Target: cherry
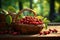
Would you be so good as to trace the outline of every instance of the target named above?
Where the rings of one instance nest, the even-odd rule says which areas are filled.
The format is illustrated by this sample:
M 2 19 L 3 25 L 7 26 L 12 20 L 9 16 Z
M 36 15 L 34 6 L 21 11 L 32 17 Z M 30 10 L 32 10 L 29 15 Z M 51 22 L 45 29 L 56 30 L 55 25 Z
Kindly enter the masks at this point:
M 53 33 L 56 31 L 52 30 L 52 34 Z
M 52 32 L 52 29 L 49 29 L 50 32 Z
M 19 35 L 22 33 L 18 32 L 16 33 Z
M 2 32 L 1 30 L 0 34 L 4 34 L 3 30 Z
M 44 34 L 45 35 L 49 34 L 49 31 L 45 31 L 43 32 Z
M 50 28 L 49 31 L 44 31 L 39 33 L 40 35 L 44 34 L 45 35 L 50 34 L 52 31 L 52 33 L 56 33 L 59 32 L 55 29 L 51 30 Z
M 9 34 L 11 34 L 15 31 L 11 31 L 10 29 Z
M 56 34 L 58 32 L 55 28 L 54 31 Z
M 31 22 L 31 24 L 36 25 L 36 22 Z
M 28 21 L 29 21 L 29 19 L 25 19 Z
M 45 35 L 50 34 L 50 31 L 44 31 L 39 33 L 40 35 L 44 34 Z
M 50 28 L 49 31 L 52 31 Z
M 26 21 L 26 24 L 29 24 L 29 21 Z
M 7 34 L 8 32 L 8 30 L 5 30 L 4 33 Z
M 38 33 L 41 35 L 44 33 L 42 32 Z
M 29 16 L 24 17 L 27 19 L 28 17 Z
M 13 32 L 12 35 L 17 35 L 18 33 L 17 32 Z
M 39 21 L 39 24 L 43 24 L 44 23 Z
M 40 22 L 35 22 L 36 25 L 40 24 L 38 23 Z
M 23 22 L 25 20 L 21 19 L 20 18 L 20 22 Z
M 48 30 L 52 33 L 54 33 L 54 30 L 50 29 Z
M 48 31 L 48 34 L 50 34 L 50 31 Z
M 19 24 L 32 24 L 36 25 L 43 24 L 42 20 L 38 20 L 37 18 L 29 16 L 25 16 L 27 17 L 21 19 L 16 23 Z

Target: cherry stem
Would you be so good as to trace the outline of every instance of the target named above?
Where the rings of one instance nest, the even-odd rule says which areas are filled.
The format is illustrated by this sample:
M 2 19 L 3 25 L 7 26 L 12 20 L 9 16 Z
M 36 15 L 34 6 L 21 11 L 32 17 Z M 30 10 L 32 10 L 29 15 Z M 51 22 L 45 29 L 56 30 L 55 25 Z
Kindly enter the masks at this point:
M 45 24 L 45 29 L 47 29 L 47 25 L 48 26 L 46 22 Z

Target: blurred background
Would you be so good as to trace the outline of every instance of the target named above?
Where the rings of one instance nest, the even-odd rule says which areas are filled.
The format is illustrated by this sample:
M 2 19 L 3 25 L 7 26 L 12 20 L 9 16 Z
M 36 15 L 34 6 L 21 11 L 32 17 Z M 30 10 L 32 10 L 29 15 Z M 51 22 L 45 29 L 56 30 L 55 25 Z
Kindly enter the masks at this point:
M 32 9 L 36 12 L 37 16 L 41 16 L 46 17 L 52 22 L 60 22 L 60 7 L 59 3 L 60 5 L 60 0 L 1 0 L 0 3 L 0 9 L 3 9 L 7 11 L 15 12 L 17 14 L 19 11 L 20 10 L 27 8 L 28 8 Z

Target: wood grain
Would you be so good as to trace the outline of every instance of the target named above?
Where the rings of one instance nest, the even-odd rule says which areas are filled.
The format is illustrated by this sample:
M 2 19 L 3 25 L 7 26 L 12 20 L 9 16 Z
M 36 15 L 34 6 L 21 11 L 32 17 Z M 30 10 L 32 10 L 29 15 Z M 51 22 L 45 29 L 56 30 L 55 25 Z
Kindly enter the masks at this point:
M 40 34 L 32 35 L 10 35 L 8 34 L 4 35 L 0 35 L 0 40 L 59 40 L 60 38 L 60 26 L 48 26 L 48 29 L 46 30 L 51 29 L 57 29 L 58 31 L 58 33 L 53 33 L 46 35 L 38 35 Z M 46 29 L 45 28 L 41 31 L 45 31 Z

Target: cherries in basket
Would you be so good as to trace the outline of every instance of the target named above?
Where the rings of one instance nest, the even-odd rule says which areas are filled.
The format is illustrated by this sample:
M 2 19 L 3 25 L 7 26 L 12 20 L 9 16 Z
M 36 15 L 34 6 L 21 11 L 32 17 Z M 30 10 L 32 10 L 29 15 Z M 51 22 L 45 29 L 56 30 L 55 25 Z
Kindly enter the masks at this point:
M 16 22 L 18 24 L 32 24 L 36 25 L 43 24 L 42 20 L 37 19 L 36 17 L 26 16 L 26 17 L 21 19 Z

